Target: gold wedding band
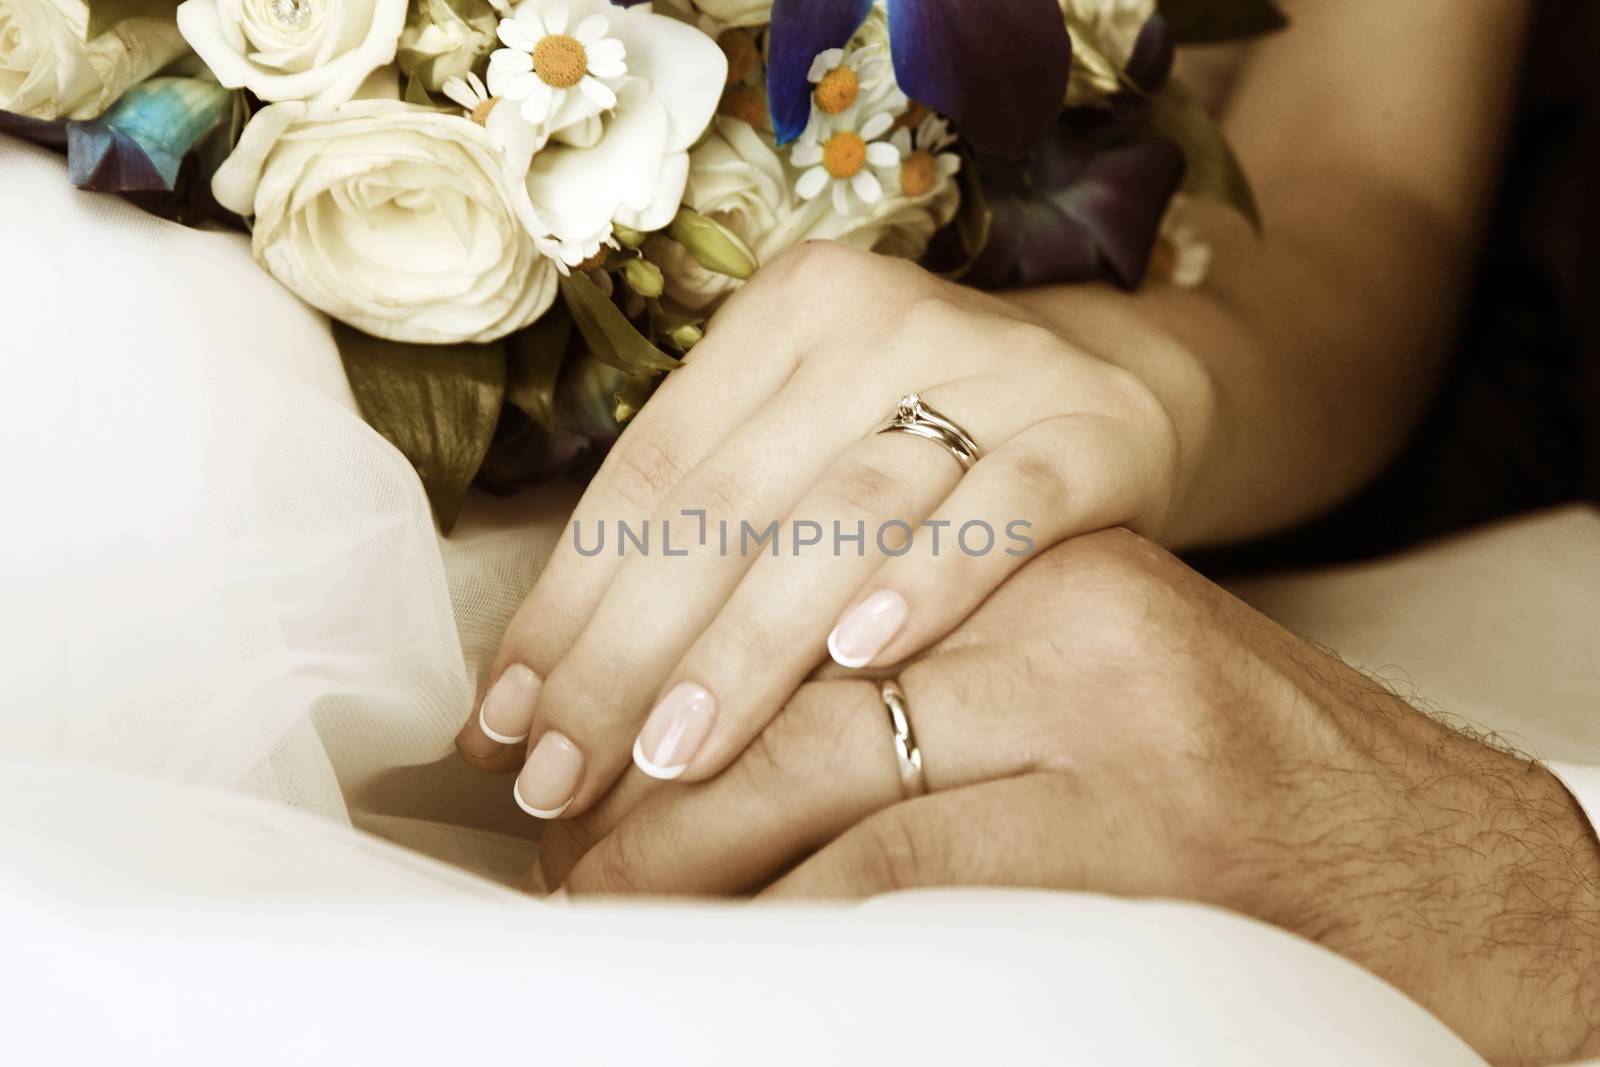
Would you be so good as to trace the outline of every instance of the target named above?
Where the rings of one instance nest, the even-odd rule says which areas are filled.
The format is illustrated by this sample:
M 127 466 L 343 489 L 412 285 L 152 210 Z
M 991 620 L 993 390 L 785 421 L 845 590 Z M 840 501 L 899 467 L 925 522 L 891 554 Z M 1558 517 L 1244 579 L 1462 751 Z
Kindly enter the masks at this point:
M 910 721 L 904 692 L 895 680 L 886 678 L 881 681 L 879 686 L 881 698 L 889 715 L 904 797 L 908 799 L 924 795 L 927 791 L 921 752 L 916 743 Z

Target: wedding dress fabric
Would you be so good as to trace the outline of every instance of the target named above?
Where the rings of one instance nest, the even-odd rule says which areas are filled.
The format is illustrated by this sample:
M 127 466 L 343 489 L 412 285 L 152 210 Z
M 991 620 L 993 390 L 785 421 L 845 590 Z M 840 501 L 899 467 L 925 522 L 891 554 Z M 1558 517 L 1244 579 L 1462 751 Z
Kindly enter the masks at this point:
M 894 895 L 859 907 L 736 908 L 665 903 L 548 907 L 503 888 L 534 854 L 533 829 L 511 806 L 503 779 L 468 773 L 448 757 L 451 736 L 477 695 L 500 631 L 561 532 L 575 493 L 566 486 L 501 502 L 478 496 L 454 536 L 440 541 L 414 473 L 354 412 L 326 324 L 259 271 L 238 235 L 187 231 L 68 187 L 59 158 L 0 139 L 1 324 L 0 471 L 9 499 L 0 539 L 0 933 L 9 949 L 0 977 L 0 1055 L 6 1062 L 107 1063 L 453 1062 L 465 1058 L 592 1062 L 1011 1062 L 1040 1057 L 1094 1063 L 1472 1064 L 1481 1061 L 1406 997 L 1352 965 L 1283 932 L 1208 908 L 1067 894 L 970 891 Z M 1277 585 L 1248 592 L 1308 626 L 1372 636 L 1371 659 L 1413 637 L 1405 619 L 1374 610 L 1367 594 L 1323 595 L 1319 610 Z M 1600 762 L 1577 711 L 1600 687 L 1588 661 L 1545 737 L 1574 760 Z M 1486 716 L 1501 695 L 1487 673 L 1450 696 Z M 1448 686 L 1452 641 L 1440 635 L 1428 687 Z M 1600 519 L 1575 515 L 1577 536 L 1595 538 Z

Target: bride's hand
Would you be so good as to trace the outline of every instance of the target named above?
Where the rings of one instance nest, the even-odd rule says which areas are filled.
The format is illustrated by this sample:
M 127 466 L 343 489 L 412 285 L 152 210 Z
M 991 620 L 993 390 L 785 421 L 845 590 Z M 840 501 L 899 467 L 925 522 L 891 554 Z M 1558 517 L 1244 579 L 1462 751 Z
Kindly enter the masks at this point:
M 529 752 L 516 788 L 520 804 L 541 817 L 583 813 L 609 789 L 634 756 L 641 769 L 660 779 L 705 780 L 738 756 L 828 652 L 846 667 L 893 665 L 954 629 L 1037 548 L 1117 524 L 1157 537 L 1173 497 L 1179 449 L 1174 422 L 1155 394 L 1131 373 L 1062 339 L 1008 303 L 941 280 L 912 265 L 822 242 L 801 247 L 757 274 L 712 321 L 706 337 L 627 429 L 582 499 L 570 530 L 509 627 L 493 668 L 494 684 L 457 739 L 462 751 L 483 767 L 509 767 Z M 903 396 L 914 392 L 969 433 L 983 452 L 970 474 L 938 443 L 905 434 L 874 434 Z M 620 554 L 619 520 L 637 530 L 649 519 L 649 550 Z M 781 532 L 776 542 L 758 546 L 756 539 L 774 521 Z

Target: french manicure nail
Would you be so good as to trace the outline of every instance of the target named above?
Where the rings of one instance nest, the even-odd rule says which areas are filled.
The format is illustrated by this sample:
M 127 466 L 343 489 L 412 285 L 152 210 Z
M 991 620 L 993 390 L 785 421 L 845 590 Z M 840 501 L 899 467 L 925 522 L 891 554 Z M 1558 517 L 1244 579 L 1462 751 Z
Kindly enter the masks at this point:
M 904 626 L 909 612 L 908 604 L 902 596 L 890 590 L 880 590 L 848 612 L 837 624 L 828 637 L 827 646 L 832 659 L 841 666 L 853 669 L 867 666 L 888 645 Z
M 709 734 L 716 716 L 716 703 L 710 692 L 698 684 L 683 682 L 674 687 L 653 709 L 634 746 L 634 761 L 643 772 L 657 779 L 672 780 L 681 776 Z
M 506 669 L 491 688 L 480 707 L 478 719 L 480 728 L 486 736 L 503 745 L 520 744 L 529 737 L 542 681 L 532 670 L 520 664 L 514 664 Z
M 550 730 L 541 735 L 514 784 L 514 796 L 517 803 L 528 814 L 541 819 L 555 819 L 564 813 L 575 797 L 584 769 L 583 753 L 573 741 L 558 731 Z

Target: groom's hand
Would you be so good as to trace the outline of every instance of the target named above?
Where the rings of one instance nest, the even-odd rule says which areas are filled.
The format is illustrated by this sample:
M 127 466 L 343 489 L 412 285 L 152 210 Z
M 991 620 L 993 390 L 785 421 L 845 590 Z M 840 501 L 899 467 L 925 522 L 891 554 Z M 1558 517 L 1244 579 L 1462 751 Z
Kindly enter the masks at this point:
M 1317 940 L 1395 982 L 1499 1062 L 1545 1062 L 1595 1050 L 1600 988 L 1600 850 L 1578 806 L 1545 769 L 1438 724 L 1353 669 L 1281 629 L 1153 546 L 1120 531 L 1076 540 L 1031 563 L 950 639 L 901 674 L 932 795 L 903 803 L 887 719 L 873 684 L 845 679 L 807 685 L 730 770 L 710 782 L 644 792 L 627 785 L 591 814 L 547 835 L 545 873 L 574 892 L 743 892 L 766 884 L 769 896 L 859 896 L 912 886 L 970 884 L 1041 886 L 1196 899 L 1242 911 Z

